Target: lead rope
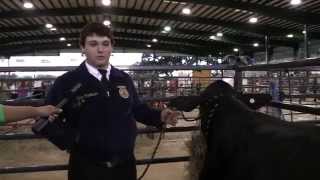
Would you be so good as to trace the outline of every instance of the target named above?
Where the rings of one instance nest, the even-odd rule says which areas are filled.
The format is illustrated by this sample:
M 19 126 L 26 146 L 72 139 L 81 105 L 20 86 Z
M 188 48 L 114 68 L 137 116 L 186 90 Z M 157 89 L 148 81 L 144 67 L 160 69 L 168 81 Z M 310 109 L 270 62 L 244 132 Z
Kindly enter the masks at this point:
M 160 144 L 162 139 L 163 134 L 164 135 L 166 127 L 166 125 L 164 124 L 161 129 L 158 140 L 157 139 L 157 143 L 155 147 L 151 156 L 150 161 L 147 165 L 142 173 L 138 179 L 139 180 L 140 180 L 144 177 L 148 170 L 150 166 L 152 161 L 153 161 Z M 184 116 L 184 115 L 183 111 L 180 111 L 183 119 L 188 122 L 192 121 L 196 121 L 200 119 L 200 116 L 194 119 L 190 120 Z
M 147 163 L 147 165 L 142 173 L 138 179 L 139 180 L 140 180 L 144 177 L 148 170 L 150 166 L 152 161 L 153 161 L 155 156 L 160 144 L 166 128 L 166 125 L 164 124 L 161 129 L 158 140 L 157 139 L 157 143 L 154 149 L 150 159 L 150 162 Z

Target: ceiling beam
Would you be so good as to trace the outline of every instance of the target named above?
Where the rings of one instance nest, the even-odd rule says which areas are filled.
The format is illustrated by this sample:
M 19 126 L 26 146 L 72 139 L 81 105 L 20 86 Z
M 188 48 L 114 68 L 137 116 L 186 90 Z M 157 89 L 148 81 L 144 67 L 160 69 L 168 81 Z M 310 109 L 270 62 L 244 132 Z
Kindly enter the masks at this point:
M 214 54 L 218 55 L 219 51 L 213 50 L 211 52 L 205 51 L 207 50 L 203 47 L 199 46 L 198 47 L 194 46 L 166 44 L 160 43 L 154 44 L 153 43 L 151 48 L 147 48 L 145 43 L 131 40 L 124 40 L 122 39 L 117 41 L 115 48 L 123 48 L 144 49 L 148 49 L 156 51 L 158 50 L 162 51 L 175 52 L 194 55 L 205 56 L 209 54 L 216 55 Z M 5 46 L 0 48 L 0 55 L 8 57 L 8 56 L 12 56 L 22 54 L 31 53 L 43 50 L 50 50 L 57 49 L 55 50 L 68 49 L 79 49 L 78 45 L 71 47 L 67 47 L 65 46 L 65 42 L 56 42 L 52 43 L 36 43 L 31 46 L 27 46 L 26 44 L 18 45 L 13 45 Z M 70 43 L 75 44 L 79 43 L 78 42 L 78 41 L 70 41 Z M 228 53 L 232 52 L 231 51 L 227 49 L 223 52 Z
M 190 45 L 207 47 L 205 48 L 207 49 L 218 49 L 216 50 L 225 49 L 234 49 L 232 48 L 236 46 L 235 45 L 229 44 L 222 42 L 216 41 L 212 41 L 208 40 L 208 41 L 196 39 L 190 39 L 170 37 L 165 34 L 163 35 L 149 35 L 133 33 L 118 32 L 114 32 L 114 36 L 118 39 L 125 38 L 135 39 L 139 39 L 145 41 L 145 43 L 148 43 L 155 44 L 151 42 L 153 38 L 159 39 L 157 40 L 164 43 L 162 44 L 178 43 L 182 45 L 186 44 Z M 57 40 L 61 37 L 65 37 L 67 39 L 74 39 L 79 37 L 79 33 L 67 33 L 65 34 L 50 34 L 33 36 L 26 36 L 18 38 L 0 38 L 0 48 L 9 44 L 10 43 L 13 45 L 12 43 L 17 42 L 24 42 L 38 40 Z M 237 45 L 237 47 L 247 50 L 254 51 L 258 49 L 251 46 L 253 45 L 249 44 L 247 45 Z
M 148 18 L 152 18 L 164 20 L 170 20 L 190 23 L 211 25 L 215 25 L 236 30 L 244 32 L 249 32 L 258 34 L 263 35 L 269 35 L 274 36 L 283 35 L 291 33 L 297 33 L 301 34 L 301 31 L 295 31 L 287 29 L 264 25 L 243 23 L 235 22 L 213 19 L 197 17 L 177 15 L 166 13 L 162 13 L 130 9 L 120 8 L 98 7 L 89 7 L 87 8 L 68 8 L 40 10 L 26 11 L 8 11 L 0 13 L 0 19 L 20 18 L 37 17 L 62 16 L 92 15 L 115 15 L 139 17 Z
M 317 25 L 319 24 L 320 14 L 305 12 L 305 11 L 290 9 L 280 8 L 278 7 L 261 5 L 257 3 L 253 3 L 241 1 L 225 0 L 172 0 L 168 0 L 171 1 L 189 3 L 206 5 L 237 9 L 245 10 L 269 17 L 286 20 L 297 23 L 302 24 L 306 24 Z
M 251 37 L 240 35 L 232 35 L 224 34 L 223 38 L 219 38 L 211 41 L 220 41 L 229 44 L 238 45 L 242 46 L 243 45 L 250 45 L 255 42 L 260 42 L 262 45 L 264 41 L 264 36 L 258 37 Z M 154 32 L 161 32 L 163 29 L 163 27 L 159 26 L 144 25 L 127 23 L 117 22 L 112 22 L 112 27 L 114 30 L 118 28 L 140 30 Z M 0 27 L 0 32 L 4 33 L 8 33 L 8 36 L 13 33 L 29 31 L 38 31 L 42 30 L 52 33 L 48 29 L 43 26 L 45 25 L 27 25 L 29 26 L 9 27 Z M 174 34 L 182 34 L 209 38 L 210 35 L 215 35 L 216 32 L 208 31 L 190 30 L 182 28 L 173 28 L 169 34 L 173 33 Z M 271 38 L 270 44 L 274 46 L 285 46 L 292 47 L 296 46 L 299 41 L 297 40 L 291 40 L 287 39 L 283 40 L 274 40 Z M 58 31 L 62 29 L 79 29 L 79 32 L 82 27 L 86 25 L 86 23 L 69 23 L 67 24 L 54 24 L 54 26 L 58 28 Z

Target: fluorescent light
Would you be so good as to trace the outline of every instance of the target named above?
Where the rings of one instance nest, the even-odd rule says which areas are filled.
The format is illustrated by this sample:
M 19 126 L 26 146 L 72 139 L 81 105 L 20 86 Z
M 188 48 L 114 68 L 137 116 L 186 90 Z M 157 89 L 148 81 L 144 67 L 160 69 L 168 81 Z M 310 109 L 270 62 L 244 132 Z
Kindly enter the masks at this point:
M 289 38 L 293 38 L 295 36 L 293 34 L 289 34 L 285 37 Z
M 68 43 L 67 46 L 70 47 L 71 45 L 71 43 Z
M 209 37 L 209 39 L 214 40 L 216 39 L 216 36 L 212 35 Z
M 186 15 L 190 15 L 191 13 L 191 12 L 190 8 L 183 8 L 182 13 Z
M 259 47 L 259 43 L 254 43 L 253 46 L 255 47 Z
M 306 34 L 306 31 L 304 30 L 301 32 L 304 34 Z
M 251 17 L 249 20 L 250 23 L 257 23 L 258 22 L 258 18 L 256 17 Z
M 171 31 L 171 27 L 170 26 L 166 26 L 165 25 L 164 30 L 168 32 Z
M 103 24 L 106 26 L 110 26 L 111 25 L 111 21 L 110 20 L 107 20 L 103 21 Z
M 31 2 L 27 1 L 25 1 L 23 5 L 25 7 L 23 8 L 30 9 L 34 7 L 34 6 Z
M 48 23 L 44 26 L 49 29 L 54 27 L 53 26 L 53 25 L 49 23 Z
M 67 39 L 64 37 L 60 37 L 59 41 L 60 40 L 61 41 L 65 41 Z
M 145 45 L 149 48 L 153 47 L 149 44 Z
M 105 6 L 110 6 L 111 4 L 111 0 L 102 0 L 102 4 Z
M 222 37 L 223 35 L 223 33 L 219 32 L 217 34 L 218 37 Z
M 152 41 L 153 42 L 155 43 L 159 41 L 155 38 L 153 38 Z
M 290 3 L 292 5 L 297 5 L 301 4 L 301 0 L 291 0 Z
M 54 31 L 58 30 L 54 27 L 49 29 L 52 31 Z
M 233 50 L 234 52 L 238 52 L 240 50 L 238 48 L 234 48 Z

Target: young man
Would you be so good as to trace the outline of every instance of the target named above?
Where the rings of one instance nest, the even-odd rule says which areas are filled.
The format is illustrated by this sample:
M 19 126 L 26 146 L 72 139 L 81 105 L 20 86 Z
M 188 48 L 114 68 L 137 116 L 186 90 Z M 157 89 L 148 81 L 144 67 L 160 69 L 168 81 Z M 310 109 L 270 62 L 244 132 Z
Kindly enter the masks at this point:
M 70 131 L 74 131 L 77 134 L 73 145 L 69 150 L 70 154 L 68 180 L 73 180 L 136 180 L 136 167 L 134 153 L 134 146 L 136 135 L 136 120 L 145 124 L 155 126 L 160 128 L 163 124 L 168 123 L 172 125 L 176 125 L 178 113 L 165 108 L 162 112 L 152 109 L 140 102 L 132 81 L 128 74 L 114 67 L 109 64 L 109 59 L 113 49 L 114 41 L 111 30 L 107 27 L 99 23 L 93 23 L 84 27 L 80 34 L 80 46 L 82 51 L 86 56 L 86 60 L 76 69 L 63 75 L 57 79 L 48 95 L 48 104 L 56 105 L 63 97 L 65 92 L 70 90 L 76 83 L 81 83 L 82 87 L 78 91 L 73 99 L 63 107 L 64 116 Z
M 50 117 L 53 118 L 62 111 L 59 109 L 51 105 L 37 107 L 27 106 L 11 106 L 1 105 L 0 103 L 0 125 L 7 123 L 21 120 L 29 118 L 42 117 L 52 116 Z

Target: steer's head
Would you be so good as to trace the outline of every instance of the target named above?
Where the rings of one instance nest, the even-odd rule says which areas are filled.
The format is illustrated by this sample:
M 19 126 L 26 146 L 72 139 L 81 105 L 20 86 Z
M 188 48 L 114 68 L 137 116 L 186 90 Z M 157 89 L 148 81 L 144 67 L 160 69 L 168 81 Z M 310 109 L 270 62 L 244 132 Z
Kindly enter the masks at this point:
M 210 84 L 205 90 L 201 92 L 199 96 L 181 96 L 171 100 L 168 107 L 173 107 L 178 110 L 183 111 L 191 111 L 199 106 L 200 112 L 201 124 L 202 130 L 205 130 L 210 124 L 215 112 L 221 103 L 228 97 L 228 98 L 232 97 L 241 100 L 245 104 L 252 109 L 257 109 L 269 103 L 272 99 L 270 95 L 266 94 L 242 94 L 235 91 L 232 86 L 222 80 L 218 80 Z M 231 106 L 227 108 L 232 108 Z

